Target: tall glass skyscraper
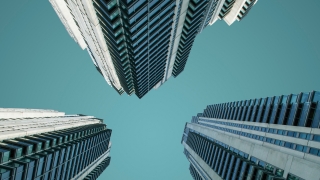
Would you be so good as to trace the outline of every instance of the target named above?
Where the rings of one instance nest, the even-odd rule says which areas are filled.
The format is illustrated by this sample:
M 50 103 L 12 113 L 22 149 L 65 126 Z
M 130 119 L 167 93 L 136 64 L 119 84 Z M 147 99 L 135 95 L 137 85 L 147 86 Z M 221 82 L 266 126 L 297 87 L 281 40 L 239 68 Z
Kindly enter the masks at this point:
M 125 92 L 130 95 L 135 94 L 140 98 L 153 88 L 157 88 L 160 86 L 172 76 L 177 77 L 184 69 L 193 43 L 197 34 L 201 32 L 208 24 L 212 25 L 217 19 L 223 19 L 230 25 L 236 20 L 241 20 L 248 12 L 256 0 L 134 0 L 49 0 L 66 29 L 72 38 L 79 44 L 82 49 L 86 49 L 90 55 L 96 68 L 110 85 L 120 94 Z
M 51 110 L 27 109 L 10 109 L 0 108 L 0 180 L 50 180 L 57 179 L 61 180 L 80 179 L 92 180 L 97 178 L 101 173 L 110 164 L 110 158 L 109 156 L 111 145 L 110 139 L 112 130 L 107 128 L 101 119 L 96 118 L 92 116 L 78 115 L 65 115 L 64 113 Z
M 223 179 L 227 180 L 232 179 L 247 180 L 251 179 L 260 180 L 282 179 L 295 180 L 304 180 L 319 179 L 320 173 L 320 92 L 313 91 L 309 93 L 302 93 L 247 100 L 210 105 L 203 112 L 192 118 L 191 123 L 186 123 L 181 143 L 184 145 L 184 153 L 190 162 L 190 172 L 194 179 L 212 179 L 216 180 Z

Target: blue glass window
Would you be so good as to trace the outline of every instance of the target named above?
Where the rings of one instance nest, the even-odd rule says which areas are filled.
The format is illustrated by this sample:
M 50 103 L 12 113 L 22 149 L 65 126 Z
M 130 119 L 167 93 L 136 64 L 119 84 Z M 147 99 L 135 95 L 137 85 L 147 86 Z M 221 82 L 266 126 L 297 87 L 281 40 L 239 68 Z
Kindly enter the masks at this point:
M 299 138 L 305 139 L 309 140 L 310 138 L 310 134 L 304 133 L 299 133 Z
M 271 128 L 269 128 L 268 133 L 274 133 L 275 130 Z
M 320 142 L 320 135 L 313 135 L 313 141 L 317 141 Z
M 266 138 L 266 140 L 265 141 L 269 143 L 271 143 L 272 138 Z
M 282 104 L 286 104 L 288 96 L 287 95 L 283 95 L 285 96 L 282 96 L 282 101 L 281 102 Z
M 310 149 L 309 153 L 317 156 L 320 156 L 319 150 L 315 148 L 310 148 Z
M 301 94 L 301 98 L 300 102 L 303 103 L 307 102 L 308 100 L 309 93 L 303 93 Z
M 251 161 L 255 163 L 258 161 L 255 157 L 251 156 L 250 158 L 250 162 Z
M 10 150 L 6 149 L 4 149 L 0 148 L 0 164 L 8 161 L 10 156 Z
M 320 101 L 320 92 L 316 91 L 314 94 L 314 98 L 313 96 L 312 102 L 316 102 Z
M 297 95 L 295 94 L 294 93 L 291 97 L 291 99 L 290 103 L 295 103 L 297 99 Z
M 297 144 L 295 149 L 299 151 L 303 152 L 304 146 L 300 145 Z
M 275 96 L 274 99 L 274 104 L 277 104 L 279 100 L 279 96 Z
M 296 132 L 288 131 L 287 134 L 287 136 L 296 137 Z
M 258 164 L 259 166 L 264 167 L 265 167 L 266 163 L 265 162 L 260 160 Z
M 293 145 L 295 144 L 289 142 L 285 142 L 284 145 L 285 147 L 293 149 Z

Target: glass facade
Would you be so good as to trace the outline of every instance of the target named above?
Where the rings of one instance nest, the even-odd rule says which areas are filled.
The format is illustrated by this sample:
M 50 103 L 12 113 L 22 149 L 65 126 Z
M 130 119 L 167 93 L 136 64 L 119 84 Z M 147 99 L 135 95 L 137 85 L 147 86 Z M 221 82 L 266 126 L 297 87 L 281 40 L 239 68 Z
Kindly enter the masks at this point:
M 134 1 L 128 0 L 122 0 L 118 1 L 114 0 L 107 1 L 101 0 L 95 0 L 93 2 L 107 45 L 109 49 L 112 60 L 117 72 L 118 77 L 125 92 L 130 95 L 134 93 L 140 98 L 142 97 L 160 81 L 163 79 L 168 53 L 174 13 L 175 7 L 177 6 L 176 1 L 163 0 L 159 1 L 155 0 L 151 1 L 143 0 Z
M 172 73 L 173 76 L 176 77 L 184 70 L 185 66 L 191 50 L 194 41 L 196 36 L 199 32 L 201 27 L 201 24 L 203 21 L 205 13 L 204 13 L 208 5 L 209 0 L 190 0 L 188 7 L 184 24 L 179 44 L 175 61 Z
M 245 4 L 244 5 L 240 11 L 237 17 L 237 18 L 239 21 L 243 19 L 248 13 L 252 7 L 256 2 L 258 0 L 246 0 Z
M 191 164 L 189 168 L 190 172 L 190 173 L 193 178 L 193 179 L 197 180 L 201 180 L 202 178 L 201 177 L 195 168 L 194 168 Z
M 109 144 L 112 130 L 106 128 L 106 124 L 92 124 L 44 133 L 12 139 L 4 140 L 0 145 L 0 156 L 1 160 L 0 169 L 0 180 L 6 180 L 13 179 L 20 180 L 25 179 L 29 180 L 33 179 L 38 180 L 61 179 L 71 179 L 80 173 L 84 172 L 88 166 L 92 166 L 92 163 L 110 151 Z M 107 166 L 104 164 L 111 162 L 109 157 L 95 168 L 95 172 L 101 173 Z M 95 180 L 98 176 L 93 171 L 88 174 L 93 173 L 95 178 L 90 178 Z
M 286 95 L 255 99 L 225 103 L 210 105 L 205 109 L 203 113 L 199 113 L 191 119 L 191 123 L 187 123 L 184 131 L 181 143 L 185 145 L 184 153 L 191 163 L 190 173 L 194 179 L 206 179 L 208 176 L 202 167 L 198 166 L 191 154 L 196 153 L 217 175 L 223 179 L 292 179 L 301 180 L 309 175 L 305 175 L 300 177 L 290 170 L 288 174 L 284 174 L 284 167 L 280 168 L 276 166 L 282 164 L 275 161 L 271 164 L 261 160 L 257 154 L 254 156 L 248 152 L 243 152 L 238 149 L 236 144 L 245 141 L 262 146 L 268 149 L 272 149 L 291 156 L 302 158 L 308 156 L 307 161 L 311 161 L 319 164 L 318 159 L 320 156 L 320 92 L 314 91 L 312 92 Z M 234 137 L 239 140 L 234 141 L 234 146 L 225 143 L 223 139 L 219 140 L 212 138 L 221 133 L 227 136 L 223 138 Z M 208 131 L 213 131 L 218 134 L 208 136 Z M 305 165 L 300 168 L 306 168 Z M 193 129 L 196 127 L 200 129 Z
M 224 3 L 222 8 L 219 14 L 219 16 L 221 19 L 225 17 L 231 10 L 236 0 L 226 0 Z
M 101 0 L 95 0 L 93 3 L 107 44 L 121 84 L 125 92 L 130 95 L 134 92 L 140 99 L 164 78 L 167 61 L 170 59 L 173 52 L 174 42 L 177 32 L 177 27 L 180 15 L 182 0 L 178 1 L 162 0 L 140 0 L 136 1 L 128 0 L 122 0 L 118 1 L 114 0 L 107 1 Z M 208 24 L 214 9 L 217 1 L 211 0 L 197 1 L 199 0 L 190 0 L 187 11 L 188 11 L 183 28 L 181 37 L 172 73 L 174 77 L 178 76 L 183 70 L 190 52 L 196 34 Z M 206 14 L 208 14 L 206 18 L 202 17 Z M 172 43 L 169 39 L 173 39 Z M 209 8 L 208 4 L 212 5 Z
M 93 180 L 97 179 L 102 172 L 107 168 L 110 163 L 111 157 L 108 157 L 106 158 L 93 170 L 83 179 L 86 180 Z
M 285 136 L 302 139 L 307 140 L 320 142 L 319 138 L 319 135 L 310 133 L 299 132 L 273 128 L 269 128 L 257 126 L 241 124 L 224 122 L 212 120 L 207 120 L 199 118 L 200 119 L 198 123 L 198 124 L 219 130 L 227 132 L 241 136 L 246 137 L 260 141 L 265 142 L 276 145 L 282 147 L 284 147 L 298 151 L 311 154 L 320 157 L 320 149 L 299 144 L 290 142 L 284 141 L 281 136 Z M 218 126 L 212 124 L 217 124 L 221 124 L 227 126 L 234 127 L 238 128 L 238 130 Z M 273 134 L 280 135 L 278 139 L 276 138 L 271 138 L 267 136 L 269 134 Z M 243 133 L 242 129 L 247 129 L 253 131 L 252 133 L 244 132 Z M 256 131 L 260 132 L 264 132 L 267 134 L 265 135 L 257 135 Z M 211 124 L 204 123 L 202 123 L 202 121 L 211 123 L 213 123 Z
M 65 0 L 76 25 L 83 39 L 87 49 L 99 73 L 103 75 L 103 71 L 109 72 L 114 71 L 122 88 L 116 88 L 111 78 L 107 78 L 114 89 L 120 94 L 125 92 L 130 95 L 135 94 L 140 98 L 147 94 L 150 90 L 165 81 L 172 75 L 176 77 L 183 71 L 193 43 L 196 35 L 202 31 L 208 24 L 219 0 L 193 0 L 187 1 L 179 0 L 175 1 L 165 0 L 87 0 L 94 8 L 96 17 L 101 29 L 114 70 L 109 70 L 108 65 L 104 66 L 97 62 L 100 57 L 99 53 L 95 53 L 96 49 L 102 49 L 95 44 L 92 44 L 90 39 L 97 41 L 95 36 L 96 32 L 90 23 L 86 20 L 85 16 L 93 16 L 85 13 L 87 7 L 80 3 L 74 3 L 69 0 Z M 76 9 L 73 4 L 85 10 L 79 14 Z M 187 11 L 186 18 L 179 17 Z M 88 37 L 86 36 L 87 32 L 93 30 Z M 181 11 L 182 5 L 188 8 Z M 176 41 L 176 38 L 181 39 Z
M 217 104 L 207 106 L 203 113 L 203 117 L 231 120 L 254 122 L 258 122 L 272 124 L 286 125 L 306 127 L 316 128 L 320 128 L 320 92 L 315 91 L 308 93 L 303 93 L 262 98 L 241 101 Z
M 233 7 L 236 0 L 137 0 L 88 0 L 78 1 L 66 0 L 62 1 L 58 0 L 49 0 L 57 14 L 69 33 L 82 48 L 87 50 L 97 70 L 114 89 L 120 94 L 126 93 L 129 95 L 136 94 L 139 99 L 148 93 L 151 89 L 159 87 L 172 76 L 177 77 L 184 69 L 191 50 L 192 46 L 197 34 L 201 33 L 204 28 L 227 15 Z M 246 0 L 245 4 L 242 8 L 238 18 L 239 19 L 243 18 L 257 0 Z
M 249 159 L 249 154 L 242 152 L 235 148 L 216 140 L 206 136 L 196 131 L 190 130 L 186 143 L 189 147 L 203 159 L 210 167 L 213 170 L 223 179 L 271 179 L 276 177 L 280 180 L 285 178 L 282 178 L 284 171 L 283 169 L 280 169 L 272 165 L 258 159 L 252 156 Z M 190 156 L 189 152 L 185 152 L 186 156 Z M 199 176 L 193 175 L 195 180 Z

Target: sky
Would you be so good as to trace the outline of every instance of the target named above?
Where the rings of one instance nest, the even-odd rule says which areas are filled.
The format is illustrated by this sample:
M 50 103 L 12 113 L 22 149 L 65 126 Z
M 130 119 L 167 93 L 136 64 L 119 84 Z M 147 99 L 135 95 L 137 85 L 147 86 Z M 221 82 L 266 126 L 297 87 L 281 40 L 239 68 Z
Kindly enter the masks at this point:
M 190 121 L 191 117 L 202 111 L 207 105 L 235 101 L 316 90 L 320 90 L 320 20 L 320 0 L 309 0 L 307 5 L 302 5 L 300 0 L 281 1 L 275 0 L 260 0 L 242 21 L 229 26 L 222 20 L 207 28 L 195 39 L 185 70 L 176 78 L 171 78 L 157 90 L 153 90 L 141 99 L 126 95 L 119 96 L 113 88 L 109 86 L 95 68 L 87 52 L 82 50 L 69 35 L 47 0 L 24 0 L 20 1 L 0 1 L 0 107 L 53 109 L 71 114 L 84 114 L 102 118 L 112 132 L 111 164 L 98 179 L 135 180 L 192 179 L 189 170 L 189 163 L 184 155 L 181 140 L 185 124 Z

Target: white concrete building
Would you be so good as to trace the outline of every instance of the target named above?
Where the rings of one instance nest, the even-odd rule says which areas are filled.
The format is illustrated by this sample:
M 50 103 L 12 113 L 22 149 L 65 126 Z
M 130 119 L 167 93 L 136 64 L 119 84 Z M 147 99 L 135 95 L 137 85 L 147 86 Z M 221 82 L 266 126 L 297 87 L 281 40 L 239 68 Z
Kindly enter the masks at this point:
M 111 145 L 110 137 L 112 131 L 106 127 L 102 120 L 92 116 L 80 115 L 65 115 L 65 113 L 52 110 L 31 109 L 0 108 L 0 175 L 1 179 L 39 179 L 43 177 L 46 179 L 84 179 L 90 176 L 97 177 L 110 164 L 110 157 L 109 157 Z M 46 163 L 55 162 L 51 165 L 46 167 Z
M 223 179 L 276 179 L 315 180 L 320 178 L 320 100 L 320 92 L 294 94 L 287 96 L 280 96 L 228 103 L 218 104 L 207 106 L 204 112 L 192 118 L 191 123 L 186 123 L 183 135 L 182 142 L 185 154 L 190 163 L 190 172 L 194 179 L 212 179 L 216 180 Z
M 235 22 L 235 21 L 239 21 L 244 18 L 252 7 L 252 6 L 256 4 L 258 0 L 222 0 L 220 1 L 219 2 L 218 7 L 214 14 L 212 16 L 209 24 L 211 25 L 215 23 L 218 20 L 224 20 L 229 26 Z

